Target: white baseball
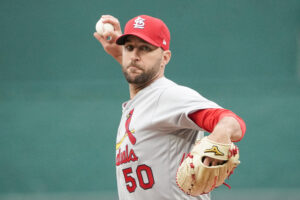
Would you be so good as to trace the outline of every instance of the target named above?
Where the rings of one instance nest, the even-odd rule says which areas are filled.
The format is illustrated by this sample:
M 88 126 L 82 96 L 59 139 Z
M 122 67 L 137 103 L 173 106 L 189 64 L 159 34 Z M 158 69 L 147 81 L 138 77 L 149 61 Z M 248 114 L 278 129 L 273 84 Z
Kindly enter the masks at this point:
M 96 30 L 99 35 L 103 35 L 104 32 L 113 32 L 114 30 L 114 29 L 113 25 L 109 23 L 104 23 L 104 25 L 101 19 L 96 23 Z

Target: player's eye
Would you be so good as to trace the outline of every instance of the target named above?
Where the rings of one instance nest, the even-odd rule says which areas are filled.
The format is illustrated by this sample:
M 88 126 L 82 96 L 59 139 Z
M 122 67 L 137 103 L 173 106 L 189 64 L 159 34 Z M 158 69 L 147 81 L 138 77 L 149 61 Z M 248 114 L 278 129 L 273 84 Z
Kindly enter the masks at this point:
M 143 51 L 144 51 L 148 52 L 153 50 L 148 46 L 144 45 L 139 48 Z
M 125 45 L 125 49 L 128 51 L 132 51 L 134 49 L 133 45 Z

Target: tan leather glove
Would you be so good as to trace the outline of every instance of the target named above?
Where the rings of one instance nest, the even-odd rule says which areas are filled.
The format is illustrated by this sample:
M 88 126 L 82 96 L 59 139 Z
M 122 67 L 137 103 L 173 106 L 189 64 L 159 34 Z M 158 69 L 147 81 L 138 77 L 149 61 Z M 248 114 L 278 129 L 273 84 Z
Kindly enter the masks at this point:
M 196 196 L 207 193 L 224 183 L 225 179 L 231 175 L 236 167 L 240 164 L 239 157 L 239 150 L 233 143 L 229 144 L 225 144 L 217 143 L 208 139 L 209 138 L 205 137 L 203 139 L 196 143 L 192 150 L 186 159 L 183 161 L 178 169 L 176 177 L 177 184 L 182 191 L 189 195 Z M 205 157 L 209 157 L 220 160 L 224 161 L 223 165 L 209 166 L 203 165 L 203 161 Z

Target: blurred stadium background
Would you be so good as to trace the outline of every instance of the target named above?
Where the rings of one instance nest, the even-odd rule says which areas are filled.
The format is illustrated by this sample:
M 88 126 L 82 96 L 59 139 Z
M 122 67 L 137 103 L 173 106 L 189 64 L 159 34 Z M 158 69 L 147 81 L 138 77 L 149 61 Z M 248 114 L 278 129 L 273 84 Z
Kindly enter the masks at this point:
M 117 199 L 114 163 L 115 136 L 121 113 L 121 103 L 128 99 L 128 89 L 117 62 L 107 55 L 99 44 L 92 36 L 96 22 L 102 14 L 110 14 L 118 17 L 122 25 L 131 18 L 140 14 L 146 14 L 162 18 L 170 28 L 172 59 L 167 67 L 166 76 L 179 83 L 194 88 L 208 98 L 241 115 L 247 123 L 247 132 L 244 140 L 239 143 L 242 163 L 228 183 L 233 187 L 229 192 L 226 187 L 220 187 L 213 194 L 212 199 L 248 200 L 253 199 L 292 200 L 299 199 L 300 179 L 299 167 L 300 149 L 300 4 L 300 0 L 229 0 L 225 1 L 193 0 L 178 1 L 174 0 L 118 0 L 114 1 L 94 0 L 0 0 L 0 7 L 0 184 L 0 200 L 71 200 Z

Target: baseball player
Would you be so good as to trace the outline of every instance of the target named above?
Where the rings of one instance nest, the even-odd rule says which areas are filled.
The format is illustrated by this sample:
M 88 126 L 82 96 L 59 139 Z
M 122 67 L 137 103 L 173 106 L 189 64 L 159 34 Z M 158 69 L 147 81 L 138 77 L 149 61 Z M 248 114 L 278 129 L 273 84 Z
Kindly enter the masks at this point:
M 229 110 L 224 109 L 215 103 L 205 98 L 192 89 L 179 85 L 168 79 L 164 75 L 165 68 L 171 58 L 169 29 L 162 20 L 146 15 L 140 15 L 128 21 L 122 34 L 119 21 L 115 17 L 108 15 L 102 15 L 101 20 L 105 23 L 113 24 L 114 32 L 104 32 L 101 36 L 95 31 L 94 36 L 102 45 L 105 51 L 121 64 L 123 73 L 129 85 L 130 99 L 122 104 L 122 114 L 116 139 L 116 172 L 119 200 L 151 200 L 155 199 L 164 200 L 173 200 L 194 199 L 209 200 L 211 191 L 224 182 L 238 164 L 238 148 L 231 142 L 236 142 L 242 139 L 246 129 L 244 121 L 238 116 Z M 209 136 L 204 137 L 204 131 L 209 132 Z

